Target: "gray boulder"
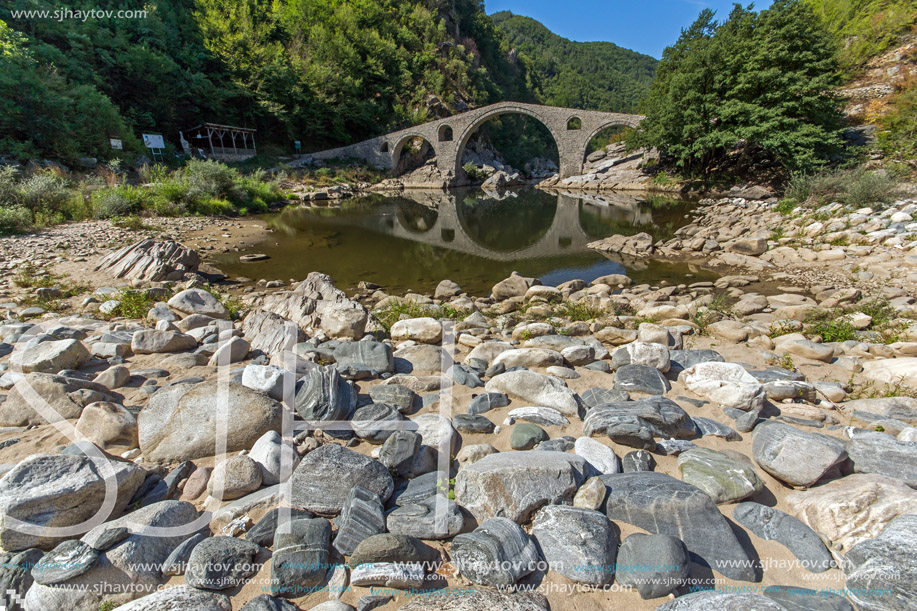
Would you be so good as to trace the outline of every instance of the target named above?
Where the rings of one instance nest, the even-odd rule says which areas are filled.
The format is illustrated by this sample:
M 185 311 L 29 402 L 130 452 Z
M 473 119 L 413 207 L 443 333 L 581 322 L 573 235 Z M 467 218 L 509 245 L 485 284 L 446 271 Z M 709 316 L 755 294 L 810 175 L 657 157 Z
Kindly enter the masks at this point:
M 850 596 L 859 609 L 871 611 L 912 609 L 917 598 L 917 562 L 914 557 L 917 546 L 917 515 L 902 515 L 891 521 L 877 537 L 856 544 L 850 548 L 844 559 L 844 571 L 847 577 L 847 589 L 851 592 Z
M 856 473 L 874 473 L 896 478 L 901 480 L 913 488 L 917 488 L 917 442 L 898 441 L 886 433 L 878 432 L 868 432 L 855 435 L 847 445 L 847 452 Z
M 135 331 L 132 337 L 131 348 L 135 354 L 145 354 L 178 352 L 195 349 L 197 342 L 192 336 L 174 331 L 150 329 Z
M 584 434 L 588 436 L 599 434 L 607 435 L 612 441 L 633 447 L 650 450 L 656 447 L 655 437 L 667 438 L 690 439 L 696 437 L 697 429 L 690 417 L 678 404 L 664 397 L 648 397 L 635 401 L 601 404 L 589 410 L 584 421 L 583 428 Z
M 756 576 L 753 563 L 735 536 L 728 522 L 720 513 L 712 499 L 699 489 L 662 473 L 648 472 L 638 472 L 599 476 L 607 487 L 606 512 L 610 520 L 629 523 L 651 533 L 672 535 L 683 541 L 690 552 L 695 556 L 694 560 L 710 567 L 728 578 L 743 581 L 754 581 Z
M 753 457 L 760 467 L 774 477 L 792 486 L 806 487 L 815 483 L 833 468 L 848 457 L 843 441 L 822 434 L 805 432 L 789 425 L 777 422 L 765 422 L 754 428 L 753 441 Z
M 345 500 L 340 517 L 337 521 L 337 530 L 333 545 L 342 555 L 349 556 L 365 538 L 385 532 L 385 520 L 382 503 L 377 494 L 357 485 L 352 488 Z
M 308 421 L 339 421 L 350 420 L 355 411 L 357 394 L 351 383 L 341 377 L 338 371 L 332 367 L 326 366 L 313 368 L 305 374 L 297 385 L 295 397 L 295 410 L 300 417 Z
M 217 536 L 205 539 L 193 549 L 189 558 L 185 576 L 186 584 L 199 589 L 216 590 L 228 589 L 241 585 L 258 570 L 255 560 L 261 549 L 258 545 L 232 537 Z
M 330 545 L 331 526 L 328 520 L 317 518 L 293 520 L 288 527 L 277 531 L 273 545 L 273 553 L 271 561 L 271 588 L 273 594 L 291 598 L 302 596 L 310 588 L 317 586 L 324 580 L 327 573 Z
M 329 444 L 322 446 L 306 455 L 294 472 L 291 479 L 292 493 L 292 501 L 294 505 L 321 514 L 337 515 L 342 511 L 348 494 L 353 487 L 359 485 L 380 496 L 383 503 L 388 500 L 394 489 L 394 483 L 388 470 L 379 462 L 336 444 Z
M 740 524 L 764 540 L 775 540 L 789 549 L 800 562 L 801 566 L 811 572 L 819 573 L 833 567 L 835 563 L 831 554 L 817 534 L 808 526 L 796 518 L 777 509 L 753 502 L 744 502 L 736 505 L 732 517 Z
M 629 393 L 634 392 L 655 395 L 663 395 L 671 389 L 670 384 L 658 369 L 647 365 L 635 364 L 627 364 L 619 368 L 615 373 L 613 389 Z
M 104 518 L 116 517 L 123 510 L 144 480 L 145 471 L 132 463 L 102 458 L 97 459 L 82 455 L 33 454 L 20 462 L 0 479 L 0 546 L 7 551 L 19 551 L 34 547 L 49 549 L 62 539 L 78 535 L 79 531 L 67 534 L 59 531 L 30 533 L 21 531 L 13 521 L 19 521 L 50 529 L 61 529 L 81 524 L 104 508 L 106 512 Z M 112 495 L 110 505 L 105 504 L 107 493 Z
M 479 522 L 494 517 L 505 517 L 520 523 L 527 522 L 533 513 L 546 504 L 554 504 L 571 501 L 577 489 L 591 473 L 587 473 L 587 463 L 582 457 L 558 452 L 520 451 L 492 454 L 462 468 L 457 475 L 455 483 L 455 501 L 469 511 Z
M 65 339 L 57 341 L 46 341 L 37 344 L 13 355 L 10 360 L 14 366 L 18 366 L 23 373 L 37 372 L 42 373 L 55 373 L 67 369 L 77 369 L 91 359 L 91 355 L 79 340 L 71 339 Z
M 394 359 L 391 346 L 382 342 L 368 341 L 356 341 L 354 342 L 342 342 L 335 348 L 333 353 L 336 363 L 340 366 L 346 366 L 352 364 L 362 364 L 368 367 L 375 376 L 385 373 L 394 373 Z
M 698 447 L 681 453 L 678 458 L 677 465 L 680 470 L 683 481 L 699 488 L 708 494 L 717 504 L 736 502 L 763 490 L 764 484 L 756 472 L 750 459 L 740 453 L 730 450 L 719 451 Z
M 247 450 L 267 431 L 281 429 L 282 405 L 263 394 L 234 383 L 229 384 L 226 399 L 221 398 L 218 382 L 214 381 L 198 384 L 179 384 L 162 388 L 151 396 L 148 404 L 138 415 L 139 444 L 145 458 L 155 461 L 181 461 L 214 455 L 218 421 L 225 423 L 226 453 Z M 223 399 L 227 408 L 223 414 Z
M 463 576 L 473 583 L 493 587 L 510 587 L 521 578 L 536 570 L 541 557 L 532 539 L 514 522 L 506 518 L 496 517 L 483 521 L 480 526 L 470 533 L 457 535 L 453 540 L 451 551 L 452 559 Z
M 605 515 L 597 511 L 561 505 L 550 505 L 539 510 L 534 519 L 531 531 L 551 569 L 574 581 L 596 586 L 606 585 L 613 579 L 618 536 L 615 528 Z
M 615 578 L 620 585 L 632 587 L 638 591 L 643 599 L 659 598 L 675 591 L 688 578 L 690 566 L 688 552 L 683 542 L 674 536 L 663 534 L 649 534 L 635 533 L 625 539 L 618 550 Z
M 49 408 L 63 419 L 78 419 L 84 407 L 94 402 L 101 401 L 120 403 L 118 399 L 110 394 L 108 388 L 97 383 L 64 376 L 41 373 L 30 373 L 16 382 L 6 400 L 0 403 L 0 426 L 24 426 L 47 423 L 49 421 L 35 407 Z M 41 399 L 45 403 L 36 403 Z
M 404 535 L 426 540 L 437 540 L 448 539 L 460 533 L 464 528 L 465 520 L 462 512 L 455 502 L 441 495 L 436 495 L 413 503 L 405 504 L 387 514 L 386 521 L 388 531 L 394 534 Z

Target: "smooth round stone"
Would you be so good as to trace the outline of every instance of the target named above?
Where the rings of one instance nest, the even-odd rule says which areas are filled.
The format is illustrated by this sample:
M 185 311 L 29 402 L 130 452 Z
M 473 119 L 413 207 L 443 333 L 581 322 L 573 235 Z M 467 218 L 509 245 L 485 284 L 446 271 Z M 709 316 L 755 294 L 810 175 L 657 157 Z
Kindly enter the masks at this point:
M 452 423 L 455 429 L 461 433 L 479 433 L 488 434 L 494 431 L 495 425 L 492 421 L 481 415 L 458 414 L 454 416 Z
M 536 451 L 544 451 L 567 452 L 575 448 L 575 440 L 569 436 L 563 436 L 563 437 L 552 439 L 539 443 L 535 448 Z
M 195 546 L 190 555 L 185 577 L 187 585 L 200 589 L 219 590 L 235 587 L 242 584 L 249 577 L 255 574 L 260 569 L 254 560 L 261 548 L 256 544 L 231 537 L 220 536 L 205 539 Z
M 625 455 L 622 461 L 622 472 L 627 473 L 645 471 L 652 471 L 656 464 L 652 455 L 647 450 L 636 450 Z
M 518 450 L 527 450 L 531 449 L 540 442 L 548 440 L 549 436 L 541 427 L 536 424 L 525 422 L 514 425 L 510 439 L 510 444 L 513 449 Z
M 763 483 L 757 474 L 749 458 L 731 450 L 717 451 L 706 448 L 695 448 L 680 454 L 677 463 L 682 475 L 682 480 L 699 488 L 712 497 L 718 504 L 738 501 L 756 493 L 763 489 Z
M 215 498 L 226 500 L 236 499 L 256 490 L 262 485 L 262 472 L 260 466 L 247 455 L 238 455 L 229 458 L 216 466 L 208 483 L 208 493 Z
M 431 540 L 448 539 L 462 532 L 464 525 L 464 516 L 455 502 L 440 495 L 427 498 L 419 502 L 402 506 L 389 513 L 386 519 L 386 527 L 392 534 L 406 535 L 420 539 Z
M 385 442 L 395 429 L 389 425 L 394 422 L 405 420 L 396 408 L 384 403 L 373 403 L 356 409 L 352 419 L 354 433 L 361 439 L 373 444 L 381 444 Z
M 623 585 L 632 586 L 638 591 L 643 599 L 657 598 L 665 596 L 675 590 L 688 576 L 689 569 L 688 552 L 683 542 L 674 536 L 663 534 L 647 534 L 635 533 L 625 539 L 618 550 L 616 580 Z

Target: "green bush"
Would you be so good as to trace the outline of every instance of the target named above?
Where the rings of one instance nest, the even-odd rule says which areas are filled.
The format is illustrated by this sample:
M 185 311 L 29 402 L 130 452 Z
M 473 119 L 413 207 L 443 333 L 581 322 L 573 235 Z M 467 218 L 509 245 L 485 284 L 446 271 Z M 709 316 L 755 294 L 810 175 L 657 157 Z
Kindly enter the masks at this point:
M 28 210 L 20 206 L 0 206 L 0 234 L 5 235 L 25 232 L 32 228 L 31 216 Z
M 41 172 L 33 175 L 18 184 L 19 202 L 28 210 L 33 224 L 37 222 L 39 216 L 54 216 L 60 213 L 73 194 L 67 190 L 65 180 L 50 172 Z
M 793 175 L 786 188 L 785 197 L 801 202 L 810 201 L 818 205 L 835 202 L 858 208 L 878 204 L 886 204 L 894 200 L 900 189 L 898 182 L 893 178 L 883 173 L 869 171 L 861 167 L 851 169 L 838 169 L 810 175 Z
M 144 189 L 130 186 L 118 186 L 113 188 L 96 191 L 92 195 L 92 204 L 95 218 L 104 219 L 136 214 L 144 209 L 149 195 Z

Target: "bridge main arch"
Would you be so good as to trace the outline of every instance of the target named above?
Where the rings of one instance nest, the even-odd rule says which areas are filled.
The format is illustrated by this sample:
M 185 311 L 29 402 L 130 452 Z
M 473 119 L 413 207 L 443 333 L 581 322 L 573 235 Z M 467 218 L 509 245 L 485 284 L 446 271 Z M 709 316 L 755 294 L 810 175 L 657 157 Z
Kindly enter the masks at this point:
M 517 114 L 530 117 L 536 120 L 546 128 L 557 146 L 559 161 L 563 159 L 559 134 L 553 121 L 534 110 L 522 105 L 504 104 L 498 104 L 490 107 L 466 126 L 460 133 L 459 137 L 454 140 L 455 147 L 450 156 L 446 159 L 447 167 L 439 166 L 443 169 L 452 171 L 454 176 L 461 176 L 463 171 L 462 160 L 465 149 L 472 136 L 486 123 L 492 119 L 509 114 Z

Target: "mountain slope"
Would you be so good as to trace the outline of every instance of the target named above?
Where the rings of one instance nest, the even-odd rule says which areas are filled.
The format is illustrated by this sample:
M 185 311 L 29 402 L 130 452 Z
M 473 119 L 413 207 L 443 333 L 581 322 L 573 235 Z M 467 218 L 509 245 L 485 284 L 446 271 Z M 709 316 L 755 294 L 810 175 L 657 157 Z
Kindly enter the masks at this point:
M 615 112 L 633 112 L 653 79 L 657 62 L 654 58 L 623 48 L 609 42 L 574 42 L 553 33 L 536 20 L 505 11 L 492 14 L 492 18 L 518 53 L 527 71 L 530 84 L 537 100 L 545 104 Z

